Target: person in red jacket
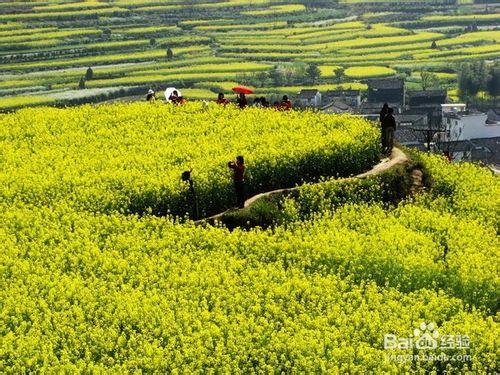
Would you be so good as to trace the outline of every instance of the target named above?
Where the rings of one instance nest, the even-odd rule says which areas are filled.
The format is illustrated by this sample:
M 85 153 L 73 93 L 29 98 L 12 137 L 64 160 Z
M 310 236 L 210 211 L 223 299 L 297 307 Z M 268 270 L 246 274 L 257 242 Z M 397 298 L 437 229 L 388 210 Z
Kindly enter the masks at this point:
M 220 105 L 225 105 L 229 104 L 229 100 L 225 98 L 224 94 L 223 93 L 219 93 L 218 95 L 218 99 L 217 99 L 216 103 Z
M 236 162 L 232 161 L 228 162 L 228 167 L 233 170 L 233 177 L 237 204 L 238 208 L 244 208 L 245 197 L 244 186 L 244 177 L 246 166 L 245 168 L 244 160 L 243 156 L 237 156 Z
M 288 97 L 287 95 L 284 95 L 281 102 L 281 109 L 285 111 L 291 110 L 292 108 L 292 103 Z

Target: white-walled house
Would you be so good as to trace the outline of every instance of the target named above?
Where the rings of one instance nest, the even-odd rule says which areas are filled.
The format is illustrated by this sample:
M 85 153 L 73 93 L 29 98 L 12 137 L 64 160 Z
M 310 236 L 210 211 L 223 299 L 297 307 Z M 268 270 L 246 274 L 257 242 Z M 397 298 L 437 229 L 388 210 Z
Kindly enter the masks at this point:
M 302 89 L 299 93 L 297 97 L 298 102 L 301 107 L 311 107 L 318 108 L 321 106 L 322 100 L 322 96 L 318 89 Z
M 465 111 L 457 112 L 451 111 L 443 113 L 444 141 L 460 141 L 483 138 L 491 138 L 500 137 L 500 123 L 488 121 L 488 114 L 480 112 Z
M 488 164 L 498 164 L 500 155 L 500 115 L 497 111 L 491 110 L 487 113 L 466 110 L 465 104 L 447 104 L 442 106 L 442 119 L 443 131 L 439 136 L 438 143 L 440 151 L 444 152 L 452 157 L 453 160 L 464 160 L 468 161 L 481 160 Z

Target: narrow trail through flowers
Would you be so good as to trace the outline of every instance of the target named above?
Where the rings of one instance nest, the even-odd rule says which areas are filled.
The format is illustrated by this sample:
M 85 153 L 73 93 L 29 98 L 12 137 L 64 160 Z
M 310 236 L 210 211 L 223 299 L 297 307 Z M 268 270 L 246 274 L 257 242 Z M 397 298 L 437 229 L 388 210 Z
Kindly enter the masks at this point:
M 384 158 L 377 164 L 369 170 L 360 174 L 350 177 L 340 178 L 339 181 L 343 181 L 356 178 L 358 179 L 380 174 L 398 165 L 401 165 L 409 161 L 408 156 L 401 150 L 395 147 L 389 157 Z M 269 197 L 274 195 L 287 194 L 300 188 L 300 185 L 292 188 L 286 188 L 269 191 L 255 195 L 246 200 L 244 205 L 244 209 L 248 208 L 254 204 L 262 198 Z M 214 223 L 221 220 L 226 213 L 233 212 L 240 210 L 239 208 L 231 208 L 229 209 L 209 217 L 195 221 L 196 224 L 209 223 Z

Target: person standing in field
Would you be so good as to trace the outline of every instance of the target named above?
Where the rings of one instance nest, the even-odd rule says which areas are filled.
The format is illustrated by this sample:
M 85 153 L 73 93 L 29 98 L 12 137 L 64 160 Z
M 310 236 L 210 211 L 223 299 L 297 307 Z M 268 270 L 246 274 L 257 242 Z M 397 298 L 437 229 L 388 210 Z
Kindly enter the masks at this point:
M 248 106 L 248 102 L 245 95 L 246 94 L 240 93 L 236 101 L 237 104 L 239 108 L 243 109 Z
M 154 90 L 150 89 L 149 90 L 146 96 L 146 100 L 149 102 L 155 102 L 156 100 L 156 98 Z
M 224 94 L 223 93 L 219 93 L 218 95 L 218 99 L 217 99 L 216 103 L 220 105 L 225 105 L 229 104 L 229 100 L 225 98 Z
M 269 102 L 268 102 L 264 96 L 263 96 L 259 98 L 261 99 L 260 100 L 262 107 L 269 108 L 270 106 Z
M 381 134 L 382 151 L 384 154 L 386 146 L 385 141 L 383 127 L 383 123 L 384 119 L 387 114 L 389 106 L 385 102 L 379 114 L 379 118 Z
M 168 99 L 174 104 L 179 104 L 179 95 L 177 90 L 174 90 Z
M 285 111 L 288 111 L 292 109 L 292 103 L 290 100 L 287 95 L 284 95 L 281 102 L 281 109 Z
M 393 108 L 388 108 L 387 113 L 384 118 L 382 122 L 382 148 L 384 153 L 390 155 L 392 151 L 394 143 L 394 135 L 396 127 L 396 123 L 395 118 L 393 114 L 394 112 Z
M 384 119 L 387 114 L 389 107 L 387 103 L 384 103 L 384 104 L 380 112 L 379 116 L 379 120 L 381 125 Z
M 233 178 L 235 190 L 237 205 L 238 208 L 244 208 L 245 196 L 244 176 L 246 167 L 245 168 L 244 160 L 243 156 L 237 156 L 236 162 L 232 161 L 228 162 L 228 167 L 233 170 Z

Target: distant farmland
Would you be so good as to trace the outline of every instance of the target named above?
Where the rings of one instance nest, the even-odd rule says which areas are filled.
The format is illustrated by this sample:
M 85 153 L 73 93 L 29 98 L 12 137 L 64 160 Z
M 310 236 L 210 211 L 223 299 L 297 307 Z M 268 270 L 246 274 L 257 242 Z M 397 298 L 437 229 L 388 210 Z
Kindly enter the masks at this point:
M 315 7 L 302 0 L 292 4 L 281 1 L 177 1 L 171 4 L 149 0 L 73 2 L 53 1 L 0 3 L 0 108 L 6 109 L 31 104 L 95 102 L 122 96 L 138 96 L 150 87 L 159 90 L 171 85 L 190 90 L 194 98 L 215 96 L 218 87 L 228 88 L 224 83 L 230 81 L 256 86 L 263 93 L 284 93 L 295 94 L 307 81 L 306 69 L 310 64 L 318 65 L 321 75 L 311 84 L 323 87 L 363 87 L 361 80 L 398 75 L 411 78 L 409 84 L 418 85 L 418 73 L 425 69 L 449 76 L 440 82 L 447 88 L 456 88 L 456 70 L 460 62 L 471 60 L 493 60 L 500 57 L 500 15 L 494 8 L 447 1 L 421 1 L 417 2 L 348 0 L 339 2 L 320 2 Z M 396 12 L 390 10 L 394 3 L 408 3 Z M 221 83 L 207 87 L 210 82 Z

